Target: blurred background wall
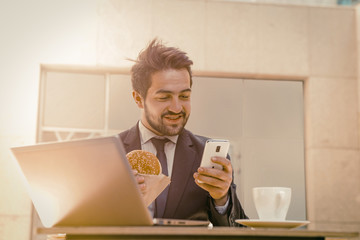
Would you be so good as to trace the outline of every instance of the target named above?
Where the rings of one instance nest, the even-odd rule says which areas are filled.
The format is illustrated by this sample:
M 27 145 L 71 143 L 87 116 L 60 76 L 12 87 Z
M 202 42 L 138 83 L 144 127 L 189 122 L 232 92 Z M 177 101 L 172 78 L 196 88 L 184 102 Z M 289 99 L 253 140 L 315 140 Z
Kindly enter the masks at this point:
M 12 1 L 0 0 L 0 27 L 1 31 L 0 44 L 0 157 L 0 239 L 30 239 L 31 203 L 12 163 L 9 147 L 19 145 L 36 143 L 36 130 L 40 63 L 46 62 L 53 63 L 88 64 L 96 65 L 97 22 L 97 1 L 88 0 L 72 1 L 68 0 L 62 1 L 50 1 L 42 0 L 28 1 L 18 0 Z
M 305 116 L 305 153 L 307 200 L 307 216 L 314 226 L 333 229 L 360 230 L 360 186 L 358 53 L 359 37 L 358 32 L 358 8 L 354 6 L 282 4 L 271 4 L 264 2 L 247 2 L 204 0 L 132 0 L 81 0 L 75 1 L 65 0 L 1 1 L 0 14 L 0 112 L 0 239 L 29 239 L 31 228 L 31 203 L 12 163 L 9 147 L 35 143 L 38 103 L 39 67 L 41 63 L 52 64 L 101 65 L 120 67 L 128 67 L 130 63 L 123 59 L 127 57 L 134 58 L 150 39 L 157 35 L 172 45 L 176 45 L 188 53 L 194 61 L 194 70 L 256 75 L 289 76 L 304 78 Z

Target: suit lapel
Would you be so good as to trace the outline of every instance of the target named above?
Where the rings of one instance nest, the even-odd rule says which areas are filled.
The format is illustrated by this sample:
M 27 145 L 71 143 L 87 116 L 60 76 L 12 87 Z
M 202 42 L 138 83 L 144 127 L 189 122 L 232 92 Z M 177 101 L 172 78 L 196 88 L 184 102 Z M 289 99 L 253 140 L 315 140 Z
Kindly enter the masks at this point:
M 187 185 L 187 182 L 192 180 L 193 171 L 192 170 L 195 163 L 196 156 L 196 152 L 193 148 L 193 143 L 185 129 L 179 136 L 176 148 L 172 174 L 171 178 L 171 182 L 168 195 L 166 209 L 165 207 L 164 217 L 172 217 L 175 213 L 175 212 Z
M 139 134 L 138 124 L 137 124 L 133 127 L 132 127 L 122 139 L 123 141 L 124 147 L 127 153 L 134 150 L 139 150 L 141 149 L 140 132 Z

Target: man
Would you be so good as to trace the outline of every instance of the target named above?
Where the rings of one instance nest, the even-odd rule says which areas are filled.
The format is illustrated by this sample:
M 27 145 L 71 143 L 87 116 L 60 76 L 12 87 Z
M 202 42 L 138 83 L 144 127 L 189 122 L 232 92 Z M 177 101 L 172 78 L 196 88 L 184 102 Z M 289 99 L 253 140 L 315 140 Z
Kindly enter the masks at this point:
M 163 172 L 171 178 L 171 184 L 156 200 L 150 209 L 156 217 L 180 219 L 206 219 L 211 221 L 214 226 L 239 226 L 234 220 L 247 218 L 236 195 L 235 185 L 233 181 L 233 169 L 230 161 L 225 158 L 213 158 L 212 161 L 223 166 L 222 170 L 200 167 L 202 155 L 207 138 L 195 135 L 184 128 L 191 112 L 192 76 L 191 67 L 193 63 L 184 52 L 176 48 L 165 46 L 155 38 L 144 51 L 140 53 L 131 70 L 132 75 L 133 97 L 137 105 L 141 110 L 141 118 L 136 126 L 119 134 L 127 152 L 137 149 L 141 149 L 158 154 L 164 150 L 165 167 L 162 162 Z M 143 177 L 135 174 L 141 191 L 146 192 L 146 183 Z M 153 138 L 164 139 L 162 144 L 163 150 L 159 148 L 156 142 Z

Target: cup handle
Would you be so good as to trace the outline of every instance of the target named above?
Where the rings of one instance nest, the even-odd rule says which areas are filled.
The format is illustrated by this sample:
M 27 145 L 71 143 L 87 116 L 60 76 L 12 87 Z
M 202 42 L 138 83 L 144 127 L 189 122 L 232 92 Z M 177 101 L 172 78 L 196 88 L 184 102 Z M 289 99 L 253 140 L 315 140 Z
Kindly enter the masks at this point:
M 276 205 L 278 209 L 282 204 L 285 199 L 285 193 L 284 191 L 280 191 L 277 196 L 277 203 Z

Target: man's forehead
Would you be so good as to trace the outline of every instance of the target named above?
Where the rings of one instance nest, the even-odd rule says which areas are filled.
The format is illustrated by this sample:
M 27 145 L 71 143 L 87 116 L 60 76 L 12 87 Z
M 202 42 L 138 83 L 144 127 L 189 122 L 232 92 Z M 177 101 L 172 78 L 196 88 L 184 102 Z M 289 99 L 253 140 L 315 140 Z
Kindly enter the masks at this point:
M 157 94 L 173 94 L 176 92 L 169 90 L 164 89 L 160 89 L 155 92 Z M 189 93 L 191 92 L 191 88 L 188 88 L 178 91 L 180 93 Z
M 186 69 L 179 69 L 181 70 L 173 69 L 166 69 L 168 70 L 164 70 L 158 71 L 156 72 L 151 75 L 151 84 L 149 90 L 151 89 L 155 91 L 159 91 L 160 90 L 165 91 L 178 92 L 183 91 L 187 91 L 191 90 L 190 76 Z

